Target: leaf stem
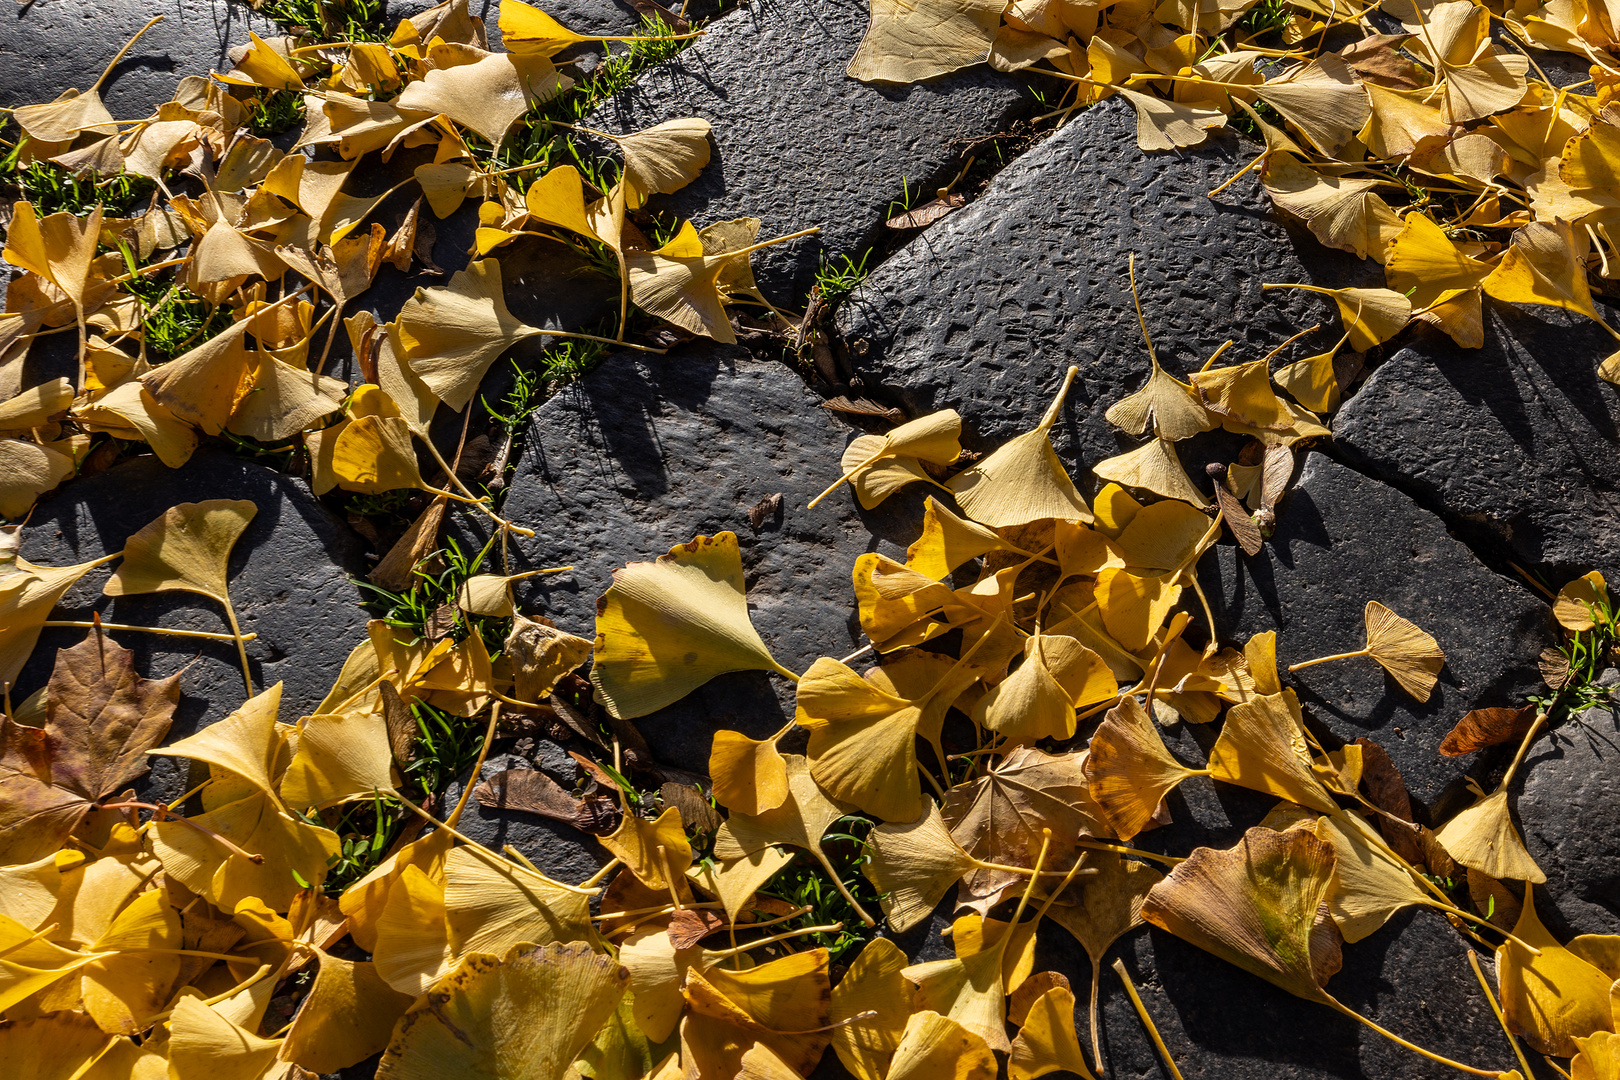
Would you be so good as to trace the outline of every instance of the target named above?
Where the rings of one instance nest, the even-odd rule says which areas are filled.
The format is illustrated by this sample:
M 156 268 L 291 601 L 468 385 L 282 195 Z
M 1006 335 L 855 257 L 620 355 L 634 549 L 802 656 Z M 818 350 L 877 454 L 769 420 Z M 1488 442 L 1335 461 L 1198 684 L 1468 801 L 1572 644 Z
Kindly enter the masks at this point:
M 100 628 L 107 631 L 148 632 L 172 636 L 229 642 L 238 640 L 236 636 L 231 634 L 143 626 L 102 622 Z M 67 628 L 93 628 L 96 624 L 90 621 L 78 620 L 48 620 L 41 625 L 46 627 Z M 255 640 L 257 636 L 254 632 L 240 636 L 243 642 Z
M 1468 953 L 1469 962 L 1486 998 L 1516 1057 L 1523 1069 L 1526 1080 L 1530 1080 L 1534 1075 L 1516 1039 L 1507 1024 L 1504 1013 L 1492 991 L 1483 972 L 1477 954 L 1471 948 Z
M 1184 1080 L 1157 1028 L 1140 997 L 1121 960 L 1116 958 L 1112 964 L 1112 968 L 1121 981 L 1137 1012 L 1172 1077 L 1176 1080 Z
M 245 648 L 245 640 L 240 630 L 234 608 L 227 593 L 223 598 L 225 611 L 235 640 L 244 678 L 247 696 L 250 698 L 255 694 L 249 668 L 249 663 Z
M 94 84 L 87 90 L 85 94 L 97 94 L 102 85 L 116 66 L 145 33 L 155 24 L 164 20 L 165 15 L 159 14 L 151 19 L 133 35 L 108 64 Z
M 1497 1071 L 1476 1068 L 1453 1060 L 1423 1048 L 1397 1035 L 1357 1012 L 1349 1008 L 1324 992 L 1323 998 L 1326 1004 L 1345 1015 L 1359 1022 L 1393 1042 L 1427 1059 L 1468 1074 L 1495 1079 L 1501 1075 Z
M 1364 648 L 1359 650 L 1325 656 L 1291 665 L 1286 669 L 1291 673 L 1319 664 L 1346 659 L 1371 656 L 1370 649 Z
M 1081 837 L 1076 843 L 1081 847 L 1094 850 L 1107 851 L 1156 861 L 1172 866 L 1179 865 L 1187 860 L 1182 857 L 1176 857 L 1139 849 L 1133 847 Z
M 444 460 L 436 445 L 424 434 L 418 432 L 418 437 L 427 447 L 431 455 L 449 479 L 467 498 L 460 500 L 477 506 L 488 516 L 501 527 L 531 538 L 536 535 L 534 531 L 517 525 L 500 516 L 490 507 L 481 500 L 475 498 L 462 482 L 452 466 Z

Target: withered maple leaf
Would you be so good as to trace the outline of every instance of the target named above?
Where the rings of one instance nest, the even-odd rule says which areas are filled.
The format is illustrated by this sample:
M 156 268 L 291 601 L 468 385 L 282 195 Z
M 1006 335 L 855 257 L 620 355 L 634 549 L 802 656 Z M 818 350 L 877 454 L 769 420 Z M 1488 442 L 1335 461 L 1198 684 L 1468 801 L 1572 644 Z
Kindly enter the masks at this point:
M 135 673 L 132 652 L 114 643 L 102 631 L 91 631 L 80 644 L 59 652 L 46 692 L 46 724 L 33 729 L 6 717 L 0 720 L 0 864 L 29 862 L 58 851 L 95 805 L 148 771 L 146 752 L 167 734 L 179 697 L 179 674 L 160 680 L 148 680 Z

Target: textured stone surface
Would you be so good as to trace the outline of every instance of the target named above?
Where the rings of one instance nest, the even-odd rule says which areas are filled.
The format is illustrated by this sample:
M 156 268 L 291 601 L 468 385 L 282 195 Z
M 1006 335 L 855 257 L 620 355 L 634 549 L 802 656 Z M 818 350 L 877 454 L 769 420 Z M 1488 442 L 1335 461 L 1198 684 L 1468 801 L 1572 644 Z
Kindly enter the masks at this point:
M 1439 333 L 1424 331 L 1382 366 L 1340 410 L 1334 432 L 1344 454 L 1364 469 L 1400 487 L 1453 520 L 1469 525 L 1520 562 L 1575 573 L 1602 567 L 1614 581 L 1620 561 L 1620 392 L 1597 377 L 1596 366 L 1615 346 L 1608 333 L 1588 319 L 1549 307 L 1515 307 L 1487 301 L 1486 344 L 1482 350 L 1461 350 Z M 1612 324 L 1615 309 L 1605 304 Z
M 1122 101 L 1109 100 L 1087 111 L 999 174 L 978 201 L 941 221 L 878 268 L 842 305 L 837 319 L 845 337 L 867 350 L 854 366 L 871 388 L 916 414 L 953 406 L 965 417 L 964 445 L 994 445 L 1034 426 L 1071 363 L 1081 368 L 1054 441 L 1070 461 L 1088 466 L 1131 445 L 1104 422 L 1105 407 L 1142 385 L 1149 367 L 1128 286 L 1127 259 L 1134 251 L 1142 306 L 1162 364 L 1179 375 L 1198 366 L 1229 337 L 1237 341 L 1222 362 L 1250 361 L 1314 322 L 1325 328 L 1295 346 L 1298 358 L 1328 347 L 1339 333 L 1331 304 L 1311 293 L 1260 290 L 1263 282 L 1305 282 L 1330 287 L 1384 283 L 1378 266 L 1323 247 L 1306 231 L 1281 224 L 1254 182 L 1246 177 L 1213 202 L 1206 195 L 1259 151 L 1229 135 L 1216 134 L 1207 147 L 1152 156 L 1136 149 L 1134 112 Z
M 143 119 L 159 103 L 170 100 L 181 77 L 229 70 L 228 48 L 247 43 L 250 29 L 262 36 L 278 33 L 275 23 L 254 13 L 240 0 L 165 0 L 160 4 L 129 0 L 47 0 L 0 12 L 0 106 L 9 107 L 51 101 L 68 87 L 86 91 L 127 40 L 157 13 L 166 17 L 146 33 L 115 69 L 101 90 L 109 111 L 120 120 Z
M 217 451 L 204 449 L 180 470 L 170 470 L 154 457 L 142 457 L 74 483 L 36 509 L 23 534 L 22 556 L 37 563 L 60 565 L 86 561 L 123 548 L 126 538 L 176 504 L 219 498 L 252 500 L 259 510 L 233 551 L 230 563 L 230 591 L 243 632 L 259 634 L 247 647 L 256 690 L 283 681 L 281 718 L 289 722 L 312 711 L 330 688 L 350 650 L 365 639 L 366 614 L 357 604 L 359 593 L 345 572 L 359 569 L 360 540 L 310 495 L 305 483 Z M 135 653 L 136 671 L 152 679 L 181 670 L 181 701 L 167 741 L 177 740 L 228 714 L 243 702 L 244 686 L 234 643 L 115 631 L 112 638 Z M 113 598 L 99 595 L 112 566 L 92 571 L 63 598 L 57 618 L 88 619 L 93 609 L 109 622 L 229 633 L 223 610 L 213 601 L 186 592 Z M 48 679 L 56 650 L 83 639 L 84 629 L 46 629 L 14 692 L 29 694 Z M 148 782 L 160 794 L 170 798 L 187 789 L 185 763 L 160 757 Z
M 1547 609 L 1525 589 L 1483 567 L 1464 546 L 1449 535 L 1441 521 L 1392 488 L 1312 452 L 1279 508 L 1276 534 L 1252 559 L 1228 543 L 1202 562 L 1200 579 L 1226 635 L 1241 639 L 1266 630 L 1277 630 L 1279 666 L 1364 646 L 1363 608 L 1368 600 L 1379 601 L 1432 634 L 1446 653 L 1446 664 L 1427 704 L 1408 697 L 1371 659 L 1361 658 L 1314 666 L 1287 677 L 1308 710 L 1346 741 L 1365 735 L 1386 747 L 1416 799 L 1432 804 L 1450 779 L 1463 773 L 1467 760 L 1439 758 L 1435 752 L 1442 737 L 1462 714 L 1473 707 L 1516 704 L 1539 686 L 1535 657 L 1549 643 Z
M 698 535 L 733 530 L 740 541 L 755 626 L 781 663 L 800 672 L 819 655 L 842 656 L 860 647 L 850 574 L 856 557 L 874 547 L 897 555 L 921 528 L 907 516 L 918 504 L 902 492 L 877 512 L 861 513 L 848 493 L 838 493 L 811 511 L 805 505 L 834 478 L 843 448 L 855 432 L 817 404 L 819 400 L 786 366 L 754 360 L 740 347 L 690 345 L 663 357 L 616 356 L 547 404 L 536 416 L 504 510 L 512 519 L 535 528 L 540 537 L 516 544 L 524 567 L 574 565 L 573 572 L 530 579 L 519 588 L 524 610 L 544 613 L 569 632 L 593 638 L 596 600 L 612 582 L 611 572 L 629 562 L 656 557 Z M 783 679 L 754 672 L 722 676 L 671 709 L 637 721 L 662 761 L 688 770 L 705 770 L 712 730 L 730 726 L 760 737 L 782 727 L 792 690 Z M 755 534 L 746 513 L 764 497 L 781 493 L 781 511 Z
M 1620 834 L 1620 724 L 1613 709 L 1596 706 L 1540 738 L 1530 750 L 1521 769 L 1522 787 L 1516 803 L 1526 848 L 1549 879 L 1538 892 L 1538 910 L 1555 933 L 1563 935 L 1583 933 L 1620 934 L 1620 855 L 1614 839 Z
M 762 219 L 761 239 L 820 225 L 821 235 L 755 256 L 757 281 L 775 301 L 792 306 L 808 291 L 821 254 L 860 256 L 882 226 L 889 200 L 898 198 L 903 178 L 928 190 L 953 157 L 950 142 L 996 131 L 1024 99 L 1016 81 L 982 66 L 912 86 L 878 88 L 849 79 L 844 70 L 865 31 L 869 19 L 866 0 L 759 0 L 714 22 L 706 35 L 668 64 L 645 73 L 631 90 L 601 107 L 585 124 L 608 131 L 631 131 L 677 117 L 700 116 L 713 124 L 714 160 L 693 184 L 672 196 L 668 204 L 700 225 L 745 215 Z

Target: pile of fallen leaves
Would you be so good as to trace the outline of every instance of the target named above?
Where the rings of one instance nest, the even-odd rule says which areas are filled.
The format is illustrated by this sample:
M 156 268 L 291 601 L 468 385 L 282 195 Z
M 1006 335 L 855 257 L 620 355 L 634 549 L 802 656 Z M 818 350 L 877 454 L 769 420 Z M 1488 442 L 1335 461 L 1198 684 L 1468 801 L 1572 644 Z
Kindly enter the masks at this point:
M 1620 280 L 1620 110 L 1613 104 L 1620 81 L 1620 8 L 1589 0 L 1390 0 L 1372 5 L 1356 0 L 1161 0 L 935 0 L 914 4 L 874 0 L 872 24 L 848 72 L 870 82 L 909 83 L 985 61 L 1000 71 L 1032 70 L 1067 83 L 1063 112 L 1118 94 L 1137 110 L 1139 147 L 1161 151 L 1200 144 L 1214 130 L 1244 118 L 1265 146 L 1259 156 L 1211 196 L 1258 167 L 1263 188 L 1281 210 L 1304 221 L 1322 243 L 1383 264 L 1388 288 L 1312 289 L 1335 301 L 1354 351 L 1388 341 L 1415 319 L 1439 327 L 1465 349 L 1484 345 L 1482 300 L 1553 306 L 1586 315 L 1618 338 L 1591 298 Z M 1339 391 L 1328 359 L 1282 383 L 1294 398 L 1312 409 L 1331 409 Z M 1569 53 L 1591 63 L 1589 79 L 1555 86 L 1529 53 L 1531 49 Z M 1603 378 L 1620 383 L 1620 351 L 1598 366 Z
M 497 651 L 479 634 L 414 636 L 377 620 L 311 716 L 281 720 L 279 684 L 256 693 L 230 594 L 228 559 L 258 507 L 229 499 L 175 505 L 103 560 L 52 568 L 20 558 L 21 526 L 0 531 L 0 682 L 15 680 L 67 589 L 113 560 L 106 595 L 185 591 L 223 608 L 238 650 L 247 700 L 228 716 L 166 746 L 179 679 L 145 680 L 99 620 L 0 726 L 0 1061 L 37 1078 L 297 1080 L 383 1055 L 377 1075 L 789 1080 L 809 1074 L 829 1048 L 861 1080 L 1102 1071 L 1098 979 L 1110 945 L 1145 921 L 1464 1073 L 1526 1078 L 1519 1038 L 1583 1076 L 1613 1077 L 1617 952 L 1610 937 L 1557 942 L 1539 923 L 1529 885 L 1546 880 L 1514 830 L 1506 790 L 1533 739 L 1567 712 L 1568 669 L 1541 708 L 1470 712 L 1441 747 L 1452 756 L 1517 744 L 1498 788 L 1434 830 L 1416 823 L 1399 772 L 1374 741 L 1341 742 L 1307 718 L 1277 665 L 1274 634 L 1223 646 L 1194 567 L 1224 532 L 1251 554 L 1266 544 L 1303 443 L 1323 435 L 1345 379 L 1339 349 L 1270 371 L 1270 354 L 1176 379 L 1157 364 L 1146 319 L 1148 380 L 1106 415 L 1144 445 L 1091 466 L 1102 487 L 1088 503 L 1049 441 L 1075 370 L 1034 429 L 969 463 L 950 409 L 853 440 L 827 493 L 872 507 L 912 483 L 938 488 L 904 562 L 868 553 L 852 569 L 865 650 L 791 672 L 752 627 L 736 537 L 705 535 L 615 573 L 590 642 L 517 611 L 512 573 L 469 576 L 454 597 L 463 614 L 513 620 Z M 176 467 L 207 437 L 303 446 L 316 491 L 428 490 L 435 500 L 391 558 L 409 570 L 433 547 L 450 500 L 518 530 L 465 486 L 426 435 L 436 408 L 467 409 L 491 363 L 525 338 L 562 333 L 521 323 L 505 306 L 499 249 L 532 235 L 568 244 L 618 273 L 622 345 L 630 304 L 689 333 L 732 339 L 729 299 L 758 296 L 749 268 L 759 222 L 681 223 L 655 248 L 633 215 L 694 178 L 709 160 L 707 124 L 683 119 L 608 140 L 621 164 L 601 186 L 572 165 L 500 165 L 495 152 L 520 121 L 568 86 L 551 58 L 588 38 L 513 0 L 500 13 L 509 52 L 492 52 L 462 0 L 401 22 L 387 42 L 252 41 L 230 74 L 190 79 L 148 120 L 119 124 L 92 90 L 14 112 L 31 161 L 151 178 L 163 196 L 133 218 L 13 208 L 4 256 L 19 267 L 0 326 L 0 513 L 15 517 L 79 467 L 91 445 L 136 441 Z M 1591 309 L 1588 252 L 1606 269 L 1614 130 L 1601 8 L 1508 13 L 1504 24 L 1534 44 L 1583 51 L 1597 64 L 1595 97 L 1553 90 L 1487 41 L 1488 9 L 1454 1 L 1411 10 L 1414 37 L 1370 39 L 1342 54 L 1235 49 L 1221 36 L 1247 8 L 932 0 L 913 9 L 875 0 L 873 28 L 851 70 L 867 79 L 917 79 L 989 56 L 1003 68 L 1044 64 L 1082 88 L 1076 104 L 1119 91 L 1140 110 L 1144 145 L 1187 145 L 1242 107 L 1265 137 L 1264 182 L 1325 240 L 1384 260 L 1392 288 L 1335 292 L 1353 349 L 1365 349 L 1424 317 L 1466 343 L 1478 335 L 1482 296 Z M 1475 962 L 1520 1070 L 1448 1062 L 1357 1015 L 1327 990 L 1342 952 L 1412 905 L 1437 909 L 1493 954 L 1495 989 Z M 670 783 L 650 798 L 623 780 L 632 723 L 732 671 L 768 671 L 794 684 L 794 720 L 770 739 L 718 732 L 705 791 Z M 422 704 L 481 728 L 486 755 L 506 715 L 555 716 L 603 750 L 573 792 L 533 769 L 500 772 L 441 815 L 405 788 Z M 597 837 L 609 860 L 589 881 L 554 881 L 513 850 L 489 851 L 456 828 L 468 799 L 562 820 Z M 1130 845 L 1169 819 L 1164 796 L 1195 776 L 1277 797 L 1274 811 L 1230 849 L 1159 855 Z M 420 289 L 389 324 L 342 312 L 389 260 L 403 271 L 420 261 L 421 201 L 441 219 L 480 198 L 476 260 L 442 287 Z M 1378 664 L 1407 695 L 1426 701 L 1445 660 L 1433 637 L 1368 597 L 1365 639 L 1312 662 Z M 333 813 L 362 801 L 396 806 L 416 822 L 351 885 L 327 888 L 342 846 Z M 387 196 L 344 192 L 361 159 L 430 147 L 433 158 L 399 183 L 421 194 L 394 232 L 369 220 Z M 158 351 L 143 278 L 162 272 L 210 313 L 188 348 Z M 1396 163 L 1477 196 L 1460 219 L 1437 220 L 1421 183 L 1404 224 L 1373 189 Z M 1571 642 L 1611 641 L 1616 609 L 1600 576 L 1566 586 L 1553 611 Z M 1093 959 L 1088 1026 L 1062 973 L 1035 970 L 1038 933 L 1072 935 Z M 22 388 L 22 357 L 39 334 L 78 332 L 78 378 Z M 814 923 L 770 889 L 808 864 L 860 924 Z M 883 935 L 918 926 L 954 893 L 953 958 L 913 964 Z M 1235 460 L 1212 467 L 1213 503 L 1185 473 L 1174 444 L 1216 427 L 1243 438 Z M 151 753 L 186 759 L 200 786 L 169 804 L 144 801 L 135 789 Z M 303 101 L 307 125 L 292 152 L 246 130 L 277 94 Z M 1220 725 L 1205 764 L 1170 754 L 1158 730 L 1176 723 Z M 1298 44 L 1368 13 L 1302 5 L 1282 31 Z M 341 321 L 367 382 L 355 389 L 323 373 Z M 586 664 L 602 724 L 558 695 Z M 846 962 L 817 942 L 847 931 L 866 944 Z M 831 848 L 854 842 L 864 882 L 846 877 Z M 439 462 L 454 492 L 424 481 L 417 449 Z

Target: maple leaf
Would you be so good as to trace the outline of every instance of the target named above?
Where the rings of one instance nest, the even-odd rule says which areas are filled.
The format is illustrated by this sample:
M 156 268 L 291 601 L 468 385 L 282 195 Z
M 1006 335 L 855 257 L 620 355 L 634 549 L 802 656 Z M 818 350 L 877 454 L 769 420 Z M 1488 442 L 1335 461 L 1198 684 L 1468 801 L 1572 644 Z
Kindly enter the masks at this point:
M 135 674 L 132 652 L 117 645 L 102 632 L 93 631 L 77 645 L 60 651 L 46 691 L 46 724 L 40 729 L 27 729 L 6 716 L 0 722 L 0 862 L 27 862 L 58 850 L 95 805 L 117 793 L 149 770 L 145 754 L 166 735 L 179 699 L 179 674 L 152 681 Z

